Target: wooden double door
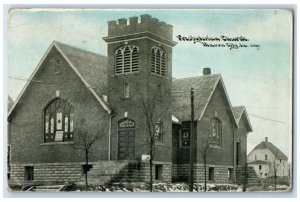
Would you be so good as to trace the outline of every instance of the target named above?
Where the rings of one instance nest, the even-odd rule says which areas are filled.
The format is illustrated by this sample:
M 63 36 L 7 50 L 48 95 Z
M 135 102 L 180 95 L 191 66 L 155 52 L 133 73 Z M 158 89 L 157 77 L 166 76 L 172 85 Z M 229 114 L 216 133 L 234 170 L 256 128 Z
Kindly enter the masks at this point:
M 134 159 L 135 155 L 135 130 L 133 129 L 126 129 L 122 130 L 119 130 L 118 133 L 118 159 L 121 160 L 130 160 Z

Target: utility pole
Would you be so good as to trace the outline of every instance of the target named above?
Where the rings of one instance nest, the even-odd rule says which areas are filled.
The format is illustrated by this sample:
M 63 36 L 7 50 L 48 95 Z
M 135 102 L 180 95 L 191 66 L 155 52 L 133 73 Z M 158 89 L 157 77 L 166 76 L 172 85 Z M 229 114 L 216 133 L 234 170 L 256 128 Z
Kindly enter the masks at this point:
M 193 143 L 194 145 L 193 139 L 193 135 L 194 119 L 194 95 L 193 88 L 191 88 L 191 120 L 190 137 L 190 170 L 189 187 L 189 191 L 192 192 L 193 192 L 193 159 L 194 161 L 193 154 Z

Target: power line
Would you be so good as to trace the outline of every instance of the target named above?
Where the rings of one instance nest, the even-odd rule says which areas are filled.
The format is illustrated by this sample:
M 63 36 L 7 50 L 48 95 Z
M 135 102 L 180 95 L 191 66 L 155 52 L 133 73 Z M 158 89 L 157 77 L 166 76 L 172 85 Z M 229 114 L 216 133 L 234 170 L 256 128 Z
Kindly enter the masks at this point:
M 9 77 L 7 78 L 12 79 L 24 81 L 32 81 L 32 82 L 48 84 L 66 86 L 75 87 L 79 85 L 74 84 L 58 83 L 47 81 L 37 80 L 27 79 L 15 77 Z M 228 110 L 232 110 L 231 109 L 230 107 L 226 107 L 222 105 L 215 104 L 206 100 L 199 98 L 195 99 L 197 100 L 205 103 L 209 103 L 211 105 L 216 106 L 220 108 L 224 108 L 222 109 L 227 112 Z M 287 124 L 287 122 L 285 122 L 278 120 L 268 118 L 253 114 L 249 114 L 248 112 L 248 115 L 253 117 L 262 119 L 274 122 L 285 124 Z M 186 95 L 182 95 L 182 93 L 190 93 L 187 91 L 172 91 L 172 94 L 175 93 L 181 93 L 181 95 L 172 95 L 173 98 L 174 97 L 186 97 Z M 86 86 L 87 88 L 95 90 L 96 89 L 100 90 L 101 89 L 93 86 Z M 190 109 L 190 106 L 180 106 L 181 109 L 186 109 L 184 110 Z M 203 90 L 204 88 L 200 89 L 202 90 L 192 90 L 195 92 L 202 92 L 205 90 Z M 205 88 L 208 90 L 212 90 L 212 88 Z M 155 94 L 157 93 L 152 93 Z M 149 94 L 148 92 L 147 94 Z
M 248 115 L 254 117 L 267 120 L 276 122 L 281 123 L 287 124 L 286 123 L 286 122 L 281 121 L 267 118 L 256 115 L 250 114 L 248 112 Z

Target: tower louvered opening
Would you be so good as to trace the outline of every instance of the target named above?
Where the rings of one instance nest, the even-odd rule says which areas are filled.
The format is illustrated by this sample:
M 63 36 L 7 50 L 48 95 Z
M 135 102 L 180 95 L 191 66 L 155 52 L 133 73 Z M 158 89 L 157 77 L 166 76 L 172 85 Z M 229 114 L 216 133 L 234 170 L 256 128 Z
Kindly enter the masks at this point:
M 162 52 L 161 57 L 161 75 L 165 76 L 166 70 L 166 59 L 165 54 L 166 53 Z
M 136 46 L 128 45 L 119 48 L 116 50 L 115 61 L 115 73 L 117 74 L 121 74 L 134 72 L 138 72 L 139 70 L 139 48 Z
M 157 47 L 153 47 L 151 51 L 151 72 L 155 74 L 165 76 L 166 74 L 166 54 L 161 48 Z
M 155 57 L 156 59 L 155 54 L 155 50 L 156 49 L 152 48 L 151 53 L 151 72 L 154 73 L 155 73 Z
M 139 71 L 139 55 L 138 48 L 136 47 L 134 47 L 132 53 L 132 58 L 131 56 L 132 60 L 132 72 L 136 72 Z
M 123 72 L 123 54 L 121 50 L 119 50 L 121 49 L 117 50 L 116 55 L 116 74 L 124 73 Z

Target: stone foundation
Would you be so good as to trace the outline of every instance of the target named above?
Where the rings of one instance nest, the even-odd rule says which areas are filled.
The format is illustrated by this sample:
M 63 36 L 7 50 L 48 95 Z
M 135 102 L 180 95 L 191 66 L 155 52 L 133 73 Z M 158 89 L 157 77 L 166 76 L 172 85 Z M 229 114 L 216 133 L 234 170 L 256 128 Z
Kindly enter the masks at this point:
M 234 173 L 233 166 L 215 165 L 210 165 L 210 164 L 206 166 L 206 176 L 207 182 L 212 183 L 234 183 Z M 189 181 L 190 169 L 190 165 L 188 164 L 173 164 L 172 169 L 172 181 L 175 182 L 187 182 Z M 196 183 L 200 183 L 204 182 L 205 179 L 204 166 L 203 164 L 194 164 L 193 166 L 193 170 L 194 182 Z M 214 168 L 214 176 L 213 181 L 209 180 L 209 167 Z M 232 177 L 233 178 L 229 179 L 228 168 L 232 169 Z
M 13 184 L 30 184 L 34 183 L 37 184 L 57 184 L 65 182 L 75 182 L 79 180 L 80 180 L 83 175 L 82 168 L 81 164 L 75 163 L 45 163 L 41 164 L 39 163 L 37 164 L 11 164 L 10 179 L 10 183 Z M 33 181 L 29 181 L 25 179 L 25 166 L 33 166 L 34 168 Z
M 154 162 L 153 168 L 152 169 L 152 173 L 154 181 L 171 182 L 171 171 L 172 165 L 171 163 L 161 162 Z M 141 181 L 145 182 L 149 182 L 150 180 L 150 167 L 149 163 L 145 163 L 141 164 Z M 161 179 L 155 179 L 155 166 L 157 166 L 157 165 L 161 166 L 162 172 L 161 176 L 158 177 Z
M 129 164 L 121 170 L 118 174 L 114 175 L 110 182 L 115 182 L 113 183 L 122 182 L 150 182 L 150 167 L 149 163 L 141 163 L 135 162 L 137 163 L 131 163 Z M 171 182 L 171 167 L 172 167 L 171 163 L 161 162 L 154 162 L 154 164 L 152 168 L 152 176 L 153 182 Z M 161 166 L 161 174 L 158 176 L 156 176 L 156 166 Z M 155 178 L 158 177 L 158 179 Z
M 68 182 L 72 182 L 78 184 L 84 184 L 84 176 L 82 166 L 85 162 L 80 162 L 76 163 L 48 163 L 26 164 L 11 164 L 10 178 L 9 183 L 13 185 L 17 184 L 21 185 L 40 184 L 60 184 Z M 93 167 L 88 173 L 88 178 L 89 184 L 99 184 L 123 182 L 150 182 L 150 168 L 149 163 L 142 163 L 135 161 L 102 161 L 100 162 L 89 162 Z M 153 182 L 171 182 L 171 170 L 172 164 L 167 162 L 154 162 L 152 171 L 153 177 Z M 28 166 L 32 166 L 34 171 L 33 176 L 33 180 L 26 180 L 25 167 Z M 157 170 L 160 174 L 155 174 Z M 157 165 L 159 169 L 155 169 Z

